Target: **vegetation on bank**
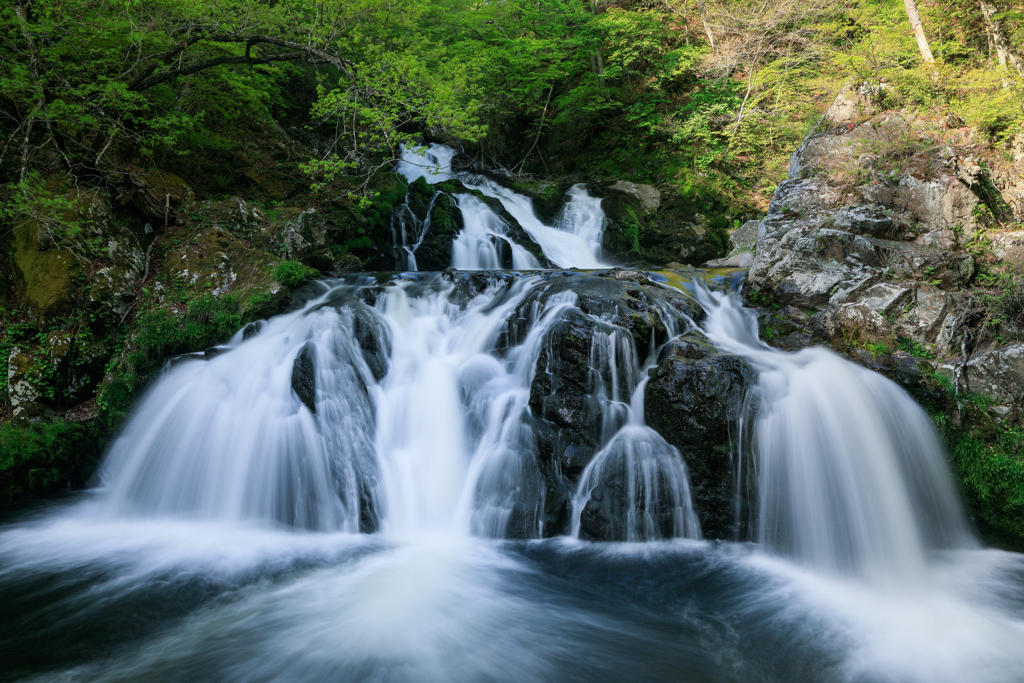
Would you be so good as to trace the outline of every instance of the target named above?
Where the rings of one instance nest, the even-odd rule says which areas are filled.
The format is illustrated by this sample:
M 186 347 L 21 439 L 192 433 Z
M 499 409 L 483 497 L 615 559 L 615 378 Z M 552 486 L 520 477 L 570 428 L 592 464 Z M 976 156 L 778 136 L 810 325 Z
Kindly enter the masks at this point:
M 423 140 L 451 143 L 478 165 L 506 171 L 525 189 L 540 187 L 536 179 L 646 182 L 658 187 L 668 208 L 662 221 L 622 206 L 622 251 L 653 262 L 668 262 L 680 224 L 707 230 L 712 251 L 724 251 L 726 230 L 760 214 L 786 173 L 789 156 L 845 87 L 879 108 L 923 116 L 974 149 L 979 163 L 993 174 L 1010 167 L 1021 150 L 1024 14 L 1015 8 L 970 0 L 918 3 L 929 59 L 914 36 L 903 4 L 876 0 L 755 3 L 748 0 L 511 0 L 494 4 L 462 0 L 246 0 L 206 1 L 15 0 L 0 7 L 0 227 L 0 356 L 15 356 L 38 410 L 34 422 L 8 423 L 9 405 L 0 410 L 0 499 L 49 490 L 71 480 L 102 433 L 116 425 L 167 356 L 203 350 L 225 340 L 248 321 L 274 313 L 284 295 L 316 272 L 380 268 L 391 213 L 410 188 L 388 169 L 402 144 Z M 1024 458 L 1015 426 L 960 427 L 986 423 L 971 408 L 947 435 L 971 507 L 1009 536 L 1024 537 L 1020 468 Z M 1024 322 L 1021 274 L 988 259 L 984 233 L 971 246 L 982 265 L 971 294 L 979 344 L 1008 341 Z M 938 142 L 907 138 L 874 153 L 879 171 L 901 174 L 915 150 Z M 991 193 L 984 218 L 993 229 L 1013 228 L 1011 212 Z M 896 339 L 867 349 L 876 357 L 897 349 L 925 359 L 935 350 Z M 87 404 L 99 392 L 83 424 L 46 417 Z M 8 396 L 7 373 L 2 373 L 0 399 Z M 785 337 L 792 330 L 776 326 L 768 334 Z

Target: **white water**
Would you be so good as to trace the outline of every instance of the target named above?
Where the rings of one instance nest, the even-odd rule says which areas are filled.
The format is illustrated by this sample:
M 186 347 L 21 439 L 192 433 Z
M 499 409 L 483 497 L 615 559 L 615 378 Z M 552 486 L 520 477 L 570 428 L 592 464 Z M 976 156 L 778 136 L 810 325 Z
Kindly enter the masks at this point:
M 299 311 L 272 320 L 252 339 L 234 338 L 223 355 L 171 368 L 144 399 L 104 467 L 107 486 L 90 501 L 0 529 L 0 592 L 8 622 L 0 621 L 0 654 L 24 669 L 28 650 L 38 653 L 38 680 L 474 681 L 824 681 L 939 683 L 1018 681 L 1024 668 L 1024 560 L 1016 554 L 974 549 L 927 419 L 896 386 L 820 349 L 788 355 L 759 344 L 750 314 L 725 294 L 698 293 L 709 312 L 703 329 L 721 348 L 744 355 L 760 372 L 760 533 L 767 553 L 752 545 L 685 541 L 596 545 L 565 539 L 506 546 L 477 538 L 502 536 L 514 516 L 541 536 L 544 499 L 533 434 L 525 422 L 530 383 L 551 326 L 578 309 L 575 295 L 566 291 L 522 311 L 529 322 L 522 342 L 498 354 L 504 319 L 543 281 L 530 277 L 492 286 L 465 302 L 456 287 L 429 279 L 404 279 L 386 288 L 370 311 L 345 284 Z M 625 518 L 631 540 L 658 538 L 662 527 L 646 511 L 663 507 L 649 494 L 686 475 L 672 449 L 642 423 L 644 360 L 603 320 L 590 353 L 603 413 L 603 448 L 588 466 L 576 495 L 578 511 L 593 482 L 617 467 L 631 494 Z M 308 342 L 317 358 L 315 413 L 297 399 L 290 384 L 295 357 Z M 382 329 L 388 373 L 378 382 L 361 352 L 367 326 Z M 354 534 L 365 498 L 376 504 L 383 534 Z M 673 533 L 695 538 L 685 503 Z M 667 498 L 682 501 L 687 491 L 680 482 Z
M 701 539 L 700 522 L 693 510 L 686 464 L 678 450 L 645 424 L 643 413 L 644 390 L 647 382 L 646 378 L 637 385 L 630 403 L 627 422 L 587 466 L 581 476 L 573 501 L 573 537 L 580 537 L 582 515 L 596 487 L 604 483 L 624 482 L 626 496 L 624 510 L 616 510 L 625 529 L 625 540 L 634 542 L 676 537 Z M 669 524 L 660 523 L 657 512 L 666 507 L 668 511 Z M 665 534 L 663 526 L 671 531 Z
M 600 198 L 590 197 L 581 185 L 574 186 L 569 192 L 570 199 L 555 225 L 546 225 L 537 218 L 531 199 L 482 176 L 459 175 L 452 172 L 451 161 L 456 151 L 442 145 L 432 144 L 426 147 L 405 149 L 395 170 L 411 182 L 422 177 L 433 185 L 458 176 L 468 188 L 478 190 L 486 196 L 498 199 L 506 210 L 541 248 L 544 254 L 556 267 L 589 269 L 609 267 L 601 258 L 601 242 L 606 221 Z M 470 195 L 463 195 L 458 198 L 459 207 L 473 215 L 472 222 L 466 217 L 466 227 L 453 248 L 453 265 L 460 270 L 494 269 L 499 260 L 497 240 L 503 240 L 513 245 L 513 267 L 517 269 L 535 269 L 540 265 L 525 248 L 510 241 L 502 220 L 482 202 Z
M 527 424 L 530 388 L 542 347 L 549 345 L 548 332 L 570 309 L 581 315 L 571 291 L 553 295 L 530 309 L 526 338 L 499 359 L 493 351 L 510 315 L 532 289 L 544 286 L 537 278 L 516 278 L 511 285 L 499 279 L 461 305 L 451 303 L 457 288 L 436 278 L 400 280 L 385 289 L 372 309 L 357 299 L 358 286 L 339 284 L 299 312 L 275 318 L 250 340 L 236 334 L 227 351 L 208 361 L 187 361 L 169 371 L 149 394 L 114 447 L 100 474 L 109 491 L 104 504 L 109 514 L 283 524 L 309 530 L 357 532 L 368 515 L 395 538 L 478 535 L 503 537 L 511 515 L 518 514 L 519 534 L 542 537 L 545 494 L 534 436 Z M 685 470 L 677 451 L 655 441 L 653 431 L 635 424 L 623 429 L 626 397 L 638 387 L 641 368 L 628 333 L 602 320 L 591 353 L 592 371 L 598 379 L 594 401 L 603 416 L 603 440 L 614 452 L 635 447 L 646 454 L 654 442 L 661 457 L 679 461 L 669 470 L 658 464 L 652 472 L 672 472 L 655 488 L 634 487 L 654 505 L 659 495 L 671 496 L 681 523 L 669 536 L 700 536 L 690 509 Z M 315 413 L 292 390 L 293 367 L 302 348 L 312 348 L 316 371 Z M 386 376 L 377 382 L 360 348 L 360 329 L 371 328 L 388 353 Z
M 503 267 L 503 252 L 510 249 L 512 268 L 518 270 L 535 270 L 540 268 L 541 264 L 526 248 L 513 241 L 508 235 L 508 227 L 494 211 L 477 197 L 470 194 L 456 195 L 458 206 L 462 213 L 465 226 L 452 245 L 452 265 L 458 270 L 497 270 Z
M 353 330 L 353 310 L 309 305 L 302 311 L 272 319 L 258 335 L 242 343 L 240 333 L 231 342 L 232 350 L 207 361 L 185 360 L 156 383 L 113 446 L 101 472 L 109 493 L 104 504 L 110 513 L 127 516 L 152 515 L 223 521 L 273 523 L 320 531 L 358 531 L 360 482 L 373 482 L 373 407 L 358 387 L 374 382 L 362 358 Z M 290 386 L 295 357 L 308 340 L 315 347 L 317 396 L 315 416 L 300 400 Z
M 794 557 L 817 570 L 835 574 L 851 572 L 877 583 L 914 584 L 925 574 L 929 550 L 974 546 L 950 475 L 943 446 L 929 417 L 904 390 L 885 378 L 817 346 L 786 354 L 759 341 L 755 313 L 742 309 L 738 296 L 713 293 L 698 287 L 697 294 L 709 315 L 702 328 L 719 349 L 743 356 L 757 369 L 760 407 L 755 425 L 760 503 L 758 510 L 758 541 L 773 549 Z

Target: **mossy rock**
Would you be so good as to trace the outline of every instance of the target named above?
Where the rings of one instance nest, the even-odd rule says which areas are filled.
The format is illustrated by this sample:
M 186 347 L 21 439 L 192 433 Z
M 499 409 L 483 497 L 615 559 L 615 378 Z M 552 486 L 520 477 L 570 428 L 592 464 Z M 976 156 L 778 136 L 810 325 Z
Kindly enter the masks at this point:
M 195 198 L 194 192 L 185 180 L 178 176 L 164 171 L 146 169 L 130 164 L 121 163 L 118 172 L 110 175 L 110 181 L 116 191 L 115 199 L 121 205 L 132 205 L 158 226 L 162 226 L 166 217 L 169 222 L 175 221 L 181 213 Z
M 609 220 L 604 235 L 602 245 L 608 258 L 626 262 L 640 262 L 663 265 L 673 261 L 698 266 L 711 259 L 725 256 L 728 244 L 728 235 L 724 220 L 709 219 L 699 212 L 695 205 L 676 195 L 665 196 L 656 212 L 647 212 L 641 200 L 633 195 L 606 187 L 602 206 Z
M 47 494 L 68 486 L 79 488 L 85 485 L 95 469 L 102 451 L 104 436 L 95 426 L 88 426 L 58 419 L 40 417 L 33 420 L 24 420 L 0 425 L 0 503 L 28 496 Z
M 249 247 L 225 229 L 217 226 L 203 228 L 188 235 L 184 242 L 167 253 L 155 287 L 158 302 L 169 299 L 193 300 L 207 293 L 218 299 L 228 294 L 235 296 L 242 303 L 243 311 L 255 299 L 272 297 L 282 292 L 283 288 L 273 277 L 272 269 L 281 261 L 270 254 Z
M 7 245 L 14 283 L 23 303 L 28 307 L 31 316 L 44 323 L 72 313 L 73 309 L 72 299 L 75 279 L 82 271 L 79 260 L 71 249 L 55 247 L 35 217 L 24 216 L 16 221 Z

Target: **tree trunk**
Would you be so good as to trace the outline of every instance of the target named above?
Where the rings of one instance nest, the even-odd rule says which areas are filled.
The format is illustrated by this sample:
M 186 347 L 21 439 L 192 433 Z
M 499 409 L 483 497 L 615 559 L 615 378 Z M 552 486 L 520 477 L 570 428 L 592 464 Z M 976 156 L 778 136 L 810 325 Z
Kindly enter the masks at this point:
M 916 4 L 915 0 L 904 0 L 906 11 L 920 51 L 925 62 L 932 63 L 934 59 L 927 40 Z
M 999 9 L 989 0 L 979 0 L 979 4 L 991 38 L 994 45 L 1000 65 L 1005 67 L 1008 60 L 1020 76 L 1024 74 L 1024 61 L 1014 50 L 996 18 Z

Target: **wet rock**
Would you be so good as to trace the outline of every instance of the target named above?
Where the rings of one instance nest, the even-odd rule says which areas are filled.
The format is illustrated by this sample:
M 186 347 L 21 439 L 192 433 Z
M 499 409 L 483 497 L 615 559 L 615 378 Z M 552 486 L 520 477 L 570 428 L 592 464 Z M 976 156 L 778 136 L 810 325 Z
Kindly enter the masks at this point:
M 755 373 L 743 359 L 733 355 L 717 353 L 697 359 L 673 356 L 660 363 L 647 385 L 644 414 L 647 424 L 681 452 L 688 467 L 693 504 L 706 538 L 715 539 L 745 538 L 747 530 L 743 523 L 737 528 L 735 521 L 735 489 L 732 451 L 741 445 L 733 442 L 735 425 L 744 413 L 748 392 L 756 382 Z
M 421 207 L 422 213 L 413 224 L 420 231 L 414 240 L 422 233 L 422 242 L 415 252 L 417 268 L 422 271 L 441 271 L 450 266 L 452 259 L 452 245 L 464 225 L 462 212 L 450 194 L 441 193 L 434 196 L 426 206 Z M 415 195 L 410 192 L 410 198 Z
M 363 357 L 376 381 L 380 381 L 387 373 L 390 354 L 390 345 L 386 326 L 381 322 L 376 314 L 367 307 L 353 307 L 353 323 L 355 336 L 360 346 Z
M 1004 407 L 1003 417 L 1010 421 L 1017 421 L 1021 419 L 1024 408 L 1024 343 L 1018 342 L 984 352 L 975 356 L 966 364 L 965 375 L 969 391 L 983 395 L 996 403 L 996 407 Z
M 265 326 L 265 322 L 261 320 L 249 323 L 244 326 L 242 330 L 242 339 L 247 340 L 259 334 Z
M 301 402 L 307 406 L 311 412 L 316 413 L 316 383 L 315 348 L 311 342 L 307 342 L 301 349 L 297 355 L 293 365 L 291 385 Z
M 717 349 L 705 335 L 697 331 L 693 331 L 670 340 L 661 350 L 657 360 L 659 365 L 672 358 L 681 358 L 691 360 L 701 360 L 717 353 Z

